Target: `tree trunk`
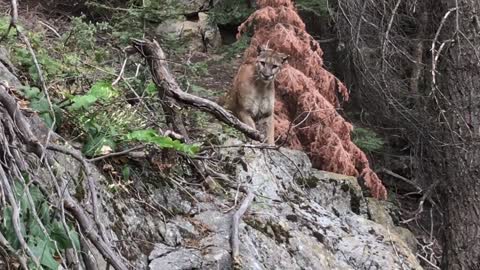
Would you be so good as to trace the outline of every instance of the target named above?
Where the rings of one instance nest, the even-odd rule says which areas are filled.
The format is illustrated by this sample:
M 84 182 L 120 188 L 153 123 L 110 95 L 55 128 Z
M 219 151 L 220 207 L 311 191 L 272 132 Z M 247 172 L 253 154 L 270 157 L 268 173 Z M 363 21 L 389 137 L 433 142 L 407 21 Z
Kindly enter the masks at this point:
M 441 201 L 443 219 L 430 217 L 432 226 L 444 221 L 442 269 L 480 269 L 480 171 L 480 19 L 480 0 L 474 0 L 392 0 L 384 1 L 338 0 L 337 26 L 339 33 L 339 40 L 344 41 L 349 49 L 352 68 L 358 75 L 350 82 L 352 93 L 358 91 L 356 102 L 371 116 L 367 119 L 388 128 L 390 139 L 395 133 L 394 129 L 404 129 L 405 133 L 396 133 L 409 141 L 407 147 L 412 149 L 410 153 L 414 158 L 412 173 L 424 190 L 437 185 L 442 188 Z M 435 239 L 442 233 L 432 229 Z
M 476 0 L 450 0 L 446 2 L 448 9 L 457 8 L 445 22 L 444 41 L 453 39 L 447 50 L 440 58 L 440 88 L 445 95 L 445 108 L 450 128 L 446 128 L 445 140 L 451 143 L 446 149 L 446 174 L 448 181 L 446 199 L 447 211 L 446 215 L 447 221 L 446 240 L 444 250 L 444 269 L 480 269 L 480 159 L 480 99 L 480 40 L 478 34 L 480 27 L 476 12 L 480 11 L 480 3 Z

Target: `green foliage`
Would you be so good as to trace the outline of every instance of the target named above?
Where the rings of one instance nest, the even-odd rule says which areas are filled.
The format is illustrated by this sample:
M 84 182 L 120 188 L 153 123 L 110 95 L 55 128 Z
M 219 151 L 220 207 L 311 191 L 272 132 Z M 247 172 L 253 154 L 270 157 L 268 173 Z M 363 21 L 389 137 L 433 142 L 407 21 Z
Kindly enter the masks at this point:
M 362 128 L 354 128 L 353 132 L 352 133 L 352 140 L 355 144 L 356 145 L 365 152 L 375 152 L 379 151 L 383 148 L 384 142 L 382 138 L 378 137 L 378 135 L 374 132 L 368 129 Z
M 199 76 L 203 76 L 208 74 L 208 63 L 205 61 L 199 61 L 201 62 L 191 63 L 187 65 L 187 66 L 192 74 L 193 75 L 198 77 Z
M 65 39 L 67 45 L 74 44 L 76 47 L 85 51 L 93 50 L 95 48 L 97 29 L 97 27 L 93 24 L 85 21 L 85 16 L 81 16 L 79 17 L 73 17 L 71 23 L 72 23 L 72 27 Z M 104 23 L 99 26 L 103 29 L 106 29 L 107 27 Z
M 123 165 L 122 172 L 122 178 L 124 181 L 128 181 L 131 175 L 131 169 L 129 165 L 125 165 L 124 167 Z
M 62 63 L 50 57 L 45 49 L 40 49 L 36 51 L 36 56 L 40 67 L 41 67 L 44 77 L 48 79 L 53 77 L 58 76 L 62 73 Z M 34 63 L 33 58 L 29 51 L 25 48 L 21 47 L 15 47 L 14 52 L 14 61 L 26 70 L 27 70 L 29 75 L 33 82 L 37 82 L 38 84 L 40 78 L 36 67 Z
M 40 117 L 48 127 L 51 127 L 53 123 L 53 116 L 49 106 L 49 104 L 45 94 L 36 87 L 25 86 L 20 89 L 23 97 L 27 99 L 30 103 L 30 108 L 38 113 Z M 52 104 L 53 113 L 55 114 L 56 123 L 54 129 L 62 122 L 62 115 L 60 107 L 56 104 Z
M 175 17 L 185 13 L 185 5 L 180 2 L 181 1 L 175 0 L 146 0 L 145 3 L 144 8 L 141 9 L 142 12 L 140 13 L 141 17 L 149 21 L 160 22 L 169 18 Z
M 118 96 L 118 92 L 114 89 L 110 82 L 100 81 L 95 83 L 85 95 L 80 95 L 74 96 L 72 100 L 73 104 L 68 108 L 72 110 L 86 109 L 90 108 L 95 102 L 100 101 L 107 102 L 113 98 Z
M 145 91 L 149 96 L 153 96 L 157 94 L 158 93 L 158 89 L 154 83 L 152 82 L 151 82 L 145 87 Z
M 298 9 L 312 12 L 318 15 L 319 16 L 325 16 L 329 14 L 329 4 L 328 0 L 297 0 L 295 2 Z
M 115 148 L 120 139 L 121 135 L 126 133 L 134 127 L 142 127 L 143 123 L 138 118 L 133 109 L 129 105 L 121 107 L 115 106 L 116 101 L 125 103 L 124 99 L 118 99 L 120 95 L 119 91 L 110 84 L 112 83 L 105 81 L 99 81 L 94 84 L 86 94 L 71 97 L 72 104 L 67 109 L 75 116 L 76 124 L 86 133 L 86 142 L 82 150 L 85 155 L 90 156 L 94 156 L 100 154 L 103 148 L 108 147 L 111 151 Z
M 0 16 L 0 36 L 2 36 L 3 37 L 10 25 L 11 20 L 9 16 Z M 11 28 L 7 38 L 9 39 L 16 36 L 16 32 L 15 29 Z M 23 29 L 21 28 L 20 28 L 21 30 Z
M 212 22 L 218 24 L 223 25 L 227 25 L 229 24 L 234 25 L 238 25 L 247 19 L 249 15 L 256 10 L 252 7 L 248 7 L 248 1 L 224 0 L 216 4 L 210 11 Z
M 42 193 L 39 188 L 34 185 L 23 185 L 20 181 L 16 181 L 12 188 L 20 209 L 20 227 L 28 246 L 34 255 L 38 260 L 44 269 L 50 269 L 54 270 L 58 269 L 59 264 L 55 258 L 58 250 L 75 247 L 80 250 L 79 235 L 70 227 L 66 229 L 59 220 L 55 218 L 54 214 L 49 205 L 47 199 Z M 5 206 L 3 209 L 3 221 L 0 225 L 0 230 L 12 247 L 16 250 L 21 251 L 21 246 L 13 227 L 12 218 L 13 211 L 11 206 Z M 47 231 L 44 232 L 35 218 L 32 206 L 28 201 L 26 189 L 28 188 L 32 198 L 33 204 L 40 220 Z M 30 269 L 36 269 L 32 261 L 29 262 Z
M 243 34 L 237 41 L 230 45 L 226 46 L 225 47 L 225 57 L 226 59 L 230 59 L 236 56 L 237 55 L 242 53 L 249 47 L 250 43 L 251 37 L 246 34 Z
M 160 21 L 176 16 L 182 12 L 183 7 L 175 0 L 149 0 L 145 1 L 131 0 L 126 2 L 127 8 L 113 8 L 90 1 L 90 4 L 98 8 L 111 10 L 114 15 L 109 22 L 89 22 L 85 16 L 71 18 L 69 30 L 60 37 L 52 38 L 47 36 L 45 30 L 40 26 L 31 32 L 25 31 L 32 45 L 48 86 L 58 127 L 65 122 L 69 128 L 63 131 L 83 142 L 83 153 L 88 156 L 95 156 L 115 149 L 118 145 L 134 140 L 152 143 L 160 147 L 167 147 L 188 153 L 194 153 L 198 146 L 189 146 L 162 136 L 139 137 L 128 138 L 132 131 L 147 131 L 147 121 L 155 120 L 144 117 L 144 102 L 139 106 L 127 104 L 128 93 L 137 92 L 135 97 L 155 97 L 158 93 L 156 86 L 151 82 L 146 72 L 136 72 L 135 78 L 120 82 L 113 88 L 111 84 L 119 63 L 112 63 L 111 57 L 112 47 L 121 47 L 133 37 L 140 38 L 144 35 L 140 29 L 153 20 Z M 31 86 L 22 89 L 23 97 L 28 100 L 31 108 L 50 126 L 54 120 L 44 93 L 38 89 L 39 77 L 31 54 L 21 42 L 15 39 L 9 39 L 7 48 L 11 51 L 14 63 L 20 70 Z M 208 65 L 204 62 L 187 65 L 189 73 L 198 76 L 206 74 Z M 170 37 L 171 45 L 176 48 L 186 47 L 175 37 Z M 0 30 L 8 28 L 9 18 L 0 17 Z M 129 72 L 127 67 L 125 74 Z M 84 89 L 90 85 L 90 89 Z
M 141 128 L 145 125 L 137 119 L 138 117 L 128 106 L 108 112 L 107 111 L 97 112 L 98 102 L 104 102 L 103 106 L 112 107 L 107 103 L 118 97 L 119 92 L 111 86 L 110 82 L 102 81 L 94 84 L 88 92 L 84 95 L 79 95 L 72 98 L 73 103 L 69 108 L 72 112 L 76 113 L 79 120 L 79 124 L 86 131 L 87 139 L 83 149 L 83 153 L 88 156 L 94 156 L 100 154 L 104 147 L 114 149 L 118 143 L 122 142 L 137 141 L 154 144 L 162 148 L 171 148 L 189 154 L 195 154 L 199 148 L 197 145 L 187 145 L 168 137 L 160 136 L 154 131 L 149 129 L 142 129 L 131 132 L 131 130 Z M 152 82 L 146 87 L 146 91 L 152 93 L 156 92 L 156 87 Z
M 199 146 L 194 144 L 192 145 L 184 144 L 177 140 L 174 140 L 169 137 L 157 135 L 159 134 L 153 130 L 149 129 L 147 130 L 138 130 L 130 133 L 126 135 L 126 140 L 139 141 L 147 143 L 151 143 L 161 148 L 168 148 L 183 152 L 187 154 L 192 155 L 196 154 L 199 150 Z

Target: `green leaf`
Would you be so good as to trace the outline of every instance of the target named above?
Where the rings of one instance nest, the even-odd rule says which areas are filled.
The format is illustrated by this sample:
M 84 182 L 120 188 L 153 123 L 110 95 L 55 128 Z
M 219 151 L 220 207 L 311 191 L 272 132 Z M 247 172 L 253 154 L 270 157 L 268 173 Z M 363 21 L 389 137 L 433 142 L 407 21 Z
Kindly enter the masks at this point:
M 33 185 L 29 186 L 29 191 L 33 201 L 35 205 L 40 205 L 41 202 L 45 201 L 45 198 L 43 194 L 39 188 L 36 186 Z
M 3 216 L 2 231 L 5 236 L 5 237 L 14 249 L 16 249 L 20 248 L 20 243 L 15 233 L 13 226 L 12 220 L 12 216 L 13 212 L 11 207 L 9 206 L 4 208 L 3 212 Z
M 40 226 L 36 220 L 32 218 L 26 225 L 27 225 L 27 229 L 29 236 L 37 236 L 43 238 L 47 237 L 46 236 L 43 232 Z
M 87 109 L 97 101 L 97 98 L 94 96 L 88 95 L 84 95 L 82 96 L 76 96 L 72 99 L 73 103 L 73 104 L 69 106 L 69 109 L 76 110 L 80 109 L 82 108 Z
M 80 243 L 78 234 L 70 228 L 68 228 L 68 233 L 65 229 L 63 225 L 59 222 L 54 222 L 49 228 L 50 233 L 50 237 L 57 242 L 59 249 L 63 249 L 72 248 L 74 245 L 77 250 L 80 250 Z M 71 236 L 72 240 L 72 242 L 70 239 Z M 69 236 L 70 233 L 70 237 Z
M 50 209 L 48 203 L 44 202 L 42 203 L 41 203 L 37 210 L 37 213 L 40 219 L 43 223 L 46 227 L 47 226 L 50 224 Z
M 145 90 L 145 92 L 149 95 L 153 96 L 153 95 L 157 94 L 158 90 L 156 86 L 153 82 L 150 82 L 147 86 Z
M 122 169 L 122 176 L 125 181 L 127 181 L 130 177 L 131 173 L 130 168 L 128 165 L 125 165 Z
M 118 93 L 113 87 L 110 82 L 102 81 L 95 83 L 91 88 L 87 94 L 87 95 L 95 97 L 102 100 L 107 101 L 113 97 L 117 97 Z
M 51 126 L 52 128 L 53 123 L 53 119 L 50 113 L 48 112 L 44 112 L 46 113 L 42 113 L 39 115 L 41 119 L 42 119 L 46 126 L 50 128 Z M 54 126 L 53 128 L 55 131 L 56 126 Z
M 84 95 L 79 95 L 72 98 L 73 104 L 68 108 L 72 110 L 87 109 L 99 100 L 106 101 L 110 100 L 113 97 L 117 97 L 118 93 L 112 86 L 110 82 L 101 81 L 94 84 L 88 92 Z
M 41 93 L 41 92 L 37 87 L 33 87 L 25 86 L 20 89 L 23 91 L 24 97 L 30 100 L 34 98 L 39 98 Z
M 88 140 L 86 144 L 84 146 L 82 150 L 83 153 L 87 156 L 94 156 L 98 154 L 100 150 L 103 146 L 110 146 L 113 150 L 115 147 L 115 142 L 109 137 L 108 137 L 104 134 L 100 134 Z
M 126 135 L 126 140 L 135 140 L 148 143 L 152 143 L 162 148 L 171 148 L 188 154 L 193 155 L 199 151 L 199 145 L 192 145 L 184 144 L 177 140 L 174 140 L 169 137 L 163 136 L 158 135 L 154 130 L 150 129 L 146 130 L 140 130 L 134 131 Z
M 30 210 L 31 208 L 30 204 L 29 204 L 27 195 L 24 189 L 24 185 L 18 180 L 14 182 L 14 187 L 13 185 L 15 196 L 16 194 L 17 201 L 18 199 L 20 203 L 19 205 L 21 215 L 22 213 L 23 220 L 26 220 L 27 216 L 27 210 Z
M 39 113 L 50 112 L 50 109 L 48 101 L 45 97 L 43 97 L 39 99 L 34 99 L 30 104 L 30 106 L 31 108 Z
M 60 264 L 55 260 L 53 256 L 54 250 L 54 245 L 50 241 L 42 239 L 38 237 L 33 237 L 28 241 L 27 245 L 31 250 L 35 257 L 39 259 L 41 265 L 49 269 L 57 270 Z

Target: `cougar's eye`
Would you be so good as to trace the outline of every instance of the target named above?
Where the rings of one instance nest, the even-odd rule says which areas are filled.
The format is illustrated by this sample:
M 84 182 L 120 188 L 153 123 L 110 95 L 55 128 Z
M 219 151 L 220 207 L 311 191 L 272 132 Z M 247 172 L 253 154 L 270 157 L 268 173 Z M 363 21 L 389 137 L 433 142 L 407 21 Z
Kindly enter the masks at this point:
M 273 69 L 277 69 L 279 67 L 277 65 L 273 65 L 272 67 Z
M 265 64 L 265 62 L 264 61 L 260 61 L 260 63 L 263 67 Z

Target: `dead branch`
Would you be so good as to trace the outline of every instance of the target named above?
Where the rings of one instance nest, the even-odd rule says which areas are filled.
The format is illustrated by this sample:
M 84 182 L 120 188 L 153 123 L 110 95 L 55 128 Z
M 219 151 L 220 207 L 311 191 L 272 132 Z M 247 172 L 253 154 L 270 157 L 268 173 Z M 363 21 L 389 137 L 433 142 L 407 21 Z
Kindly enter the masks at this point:
M 109 241 L 106 235 L 105 230 L 103 223 L 99 219 L 99 211 L 97 197 L 96 186 L 97 186 L 94 178 L 91 172 L 89 165 L 85 159 L 78 153 L 65 147 L 57 145 L 50 144 L 45 148 L 51 150 L 65 154 L 71 156 L 81 163 L 84 169 L 87 178 L 88 188 L 90 193 L 93 212 L 94 219 L 97 226 L 100 232 L 101 237 L 104 241 L 109 242 Z
M 213 115 L 219 120 L 237 129 L 250 138 L 259 141 L 263 141 L 264 137 L 260 132 L 250 127 L 239 120 L 216 103 L 212 101 L 184 92 L 179 86 L 170 71 L 165 60 L 165 55 L 158 42 L 154 41 L 133 39 L 133 46 L 147 61 L 150 67 L 154 83 L 165 92 L 165 97 L 170 97 L 182 104 L 197 108 Z
M 111 153 L 101 156 L 93 158 L 88 160 L 89 162 L 93 162 L 105 159 L 112 157 L 120 156 L 125 155 L 131 152 L 145 148 L 144 144 L 139 146 L 136 146 L 125 150 L 123 151 Z
M 232 257 L 234 265 L 236 265 L 240 264 L 239 251 L 240 242 L 239 241 L 239 223 L 242 217 L 252 202 L 255 196 L 254 191 L 253 193 L 250 189 L 247 194 L 239 208 L 235 213 L 233 216 L 232 221 L 231 245 L 232 251 Z
M 385 168 L 382 168 L 380 171 L 395 178 L 400 180 L 412 186 L 417 190 L 415 191 L 422 193 L 423 191 L 423 189 L 417 184 L 415 182 L 400 175 L 395 173 L 392 171 Z
M 20 111 L 18 106 L 15 100 L 7 91 L 7 87 L 0 83 L 0 102 L 4 107 L 21 133 L 23 141 L 27 147 L 27 150 L 35 154 L 39 157 L 41 157 L 43 152 L 42 148 L 39 142 L 31 131 L 28 123 L 23 115 Z
M 247 148 L 258 149 L 262 149 L 279 150 L 281 146 L 277 146 L 265 144 L 233 144 L 231 145 L 217 145 L 205 146 L 201 148 L 201 151 L 208 150 L 218 149 L 227 148 Z
M 101 237 L 97 232 L 93 229 L 95 226 L 93 222 L 86 214 L 81 206 L 72 198 L 68 192 L 66 192 L 65 195 L 64 205 L 66 209 L 70 211 L 75 218 L 79 223 L 80 226 L 87 237 L 95 246 L 104 257 L 108 263 L 112 265 L 116 270 L 126 270 L 128 269 L 121 259 Z

